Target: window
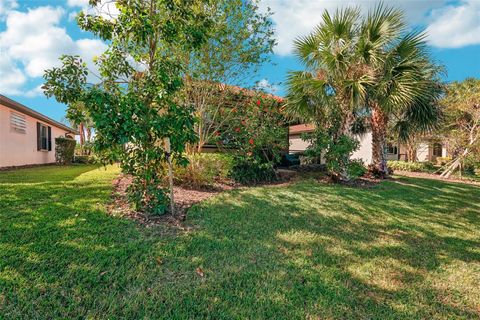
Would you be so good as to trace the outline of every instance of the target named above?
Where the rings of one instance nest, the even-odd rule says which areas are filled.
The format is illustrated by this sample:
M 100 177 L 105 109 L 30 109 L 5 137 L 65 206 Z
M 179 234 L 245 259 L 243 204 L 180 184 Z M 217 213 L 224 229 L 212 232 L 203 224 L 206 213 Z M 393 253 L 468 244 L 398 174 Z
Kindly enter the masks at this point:
M 433 156 L 438 157 L 442 157 L 442 145 L 439 143 L 435 143 L 433 146 Z
M 51 151 L 52 147 L 51 142 L 51 127 L 45 125 L 41 123 L 37 122 L 37 150 L 46 151 Z
M 25 116 L 19 113 L 13 112 L 11 112 L 10 117 L 10 124 L 11 130 L 17 133 L 25 134 L 26 132 L 26 121 Z
M 398 154 L 398 147 L 396 145 L 388 144 L 387 147 L 387 153 L 390 154 L 396 154 L 394 155 Z

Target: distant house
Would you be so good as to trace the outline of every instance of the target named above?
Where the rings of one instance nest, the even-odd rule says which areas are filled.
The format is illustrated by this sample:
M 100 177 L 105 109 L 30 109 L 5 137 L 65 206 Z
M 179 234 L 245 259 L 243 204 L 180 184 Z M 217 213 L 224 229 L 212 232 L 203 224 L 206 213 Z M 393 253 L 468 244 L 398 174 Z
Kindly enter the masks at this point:
M 0 168 L 5 167 L 54 163 L 55 161 L 55 138 L 62 136 L 69 136 L 73 137 L 77 131 L 65 125 L 47 117 L 21 104 L 0 94 Z
M 291 154 L 296 153 L 301 154 L 305 151 L 309 144 L 308 142 L 301 139 L 302 134 L 305 133 L 313 132 L 315 126 L 308 124 L 297 124 L 289 127 L 289 153 Z M 448 155 L 446 145 L 440 143 L 432 142 L 425 140 L 418 145 L 416 152 L 416 160 L 422 162 L 431 161 L 435 161 L 437 157 L 447 157 Z M 372 135 L 370 131 L 357 136 L 360 143 L 359 149 L 352 154 L 351 159 L 360 159 L 367 165 L 372 163 Z M 403 145 L 389 144 L 387 147 L 387 160 L 406 160 L 407 156 L 407 148 Z

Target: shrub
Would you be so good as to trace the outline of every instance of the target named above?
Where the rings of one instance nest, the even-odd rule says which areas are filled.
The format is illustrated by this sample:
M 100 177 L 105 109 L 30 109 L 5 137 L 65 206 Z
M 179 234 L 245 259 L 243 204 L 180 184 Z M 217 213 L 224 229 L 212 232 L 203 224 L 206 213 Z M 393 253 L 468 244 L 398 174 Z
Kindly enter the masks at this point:
M 305 152 L 305 157 L 314 161 L 318 161 L 318 159 L 324 159 L 326 164 L 327 172 L 333 179 L 349 179 L 358 177 L 357 174 L 361 174 L 363 170 L 366 170 L 363 163 L 350 159 L 351 154 L 359 148 L 359 143 L 356 139 L 343 135 L 335 138 L 326 130 L 318 125 L 314 132 L 312 133 L 302 135 L 302 139 L 308 141 L 309 145 Z
M 355 179 L 365 175 L 368 171 L 363 162 L 361 159 L 354 159 L 353 161 L 352 159 L 348 165 L 348 173 L 351 178 Z
M 480 161 L 476 158 L 471 156 L 465 158 L 462 165 L 463 165 L 463 170 L 466 174 L 473 175 L 480 175 Z
M 227 154 L 209 153 L 197 153 L 185 155 L 188 161 L 188 165 L 184 166 L 176 164 L 174 168 L 174 178 L 176 183 L 182 185 L 194 188 L 202 188 L 212 186 L 215 181 L 228 178 L 231 172 L 233 161 L 233 157 Z
M 76 155 L 74 158 L 74 163 L 85 164 L 90 164 L 95 163 L 95 160 L 93 156 L 85 155 Z
M 434 166 L 430 163 L 415 162 L 397 161 L 388 161 L 388 167 L 392 169 L 393 170 L 405 171 L 414 172 L 430 172 Z
M 263 162 L 251 157 L 245 157 L 237 156 L 234 160 L 234 162 L 231 173 L 231 177 L 237 182 L 243 184 L 254 184 L 264 182 L 271 182 L 276 180 L 276 175 L 273 164 L 272 162 Z
M 452 158 L 450 157 L 437 157 L 436 160 L 436 164 L 439 165 L 443 166 L 444 165 L 452 160 Z
M 237 182 L 247 184 L 265 182 L 270 182 L 276 178 L 274 167 L 281 159 L 280 152 L 288 147 L 287 136 L 287 129 L 280 105 L 280 102 L 270 96 L 260 93 L 258 95 L 247 100 L 243 108 L 234 108 L 230 111 L 233 115 L 230 119 L 223 132 L 219 132 L 217 138 L 217 143 L 220 147 L 224 146 L 230 148 L 234 156 L 231 177 Z
M 77 142 L 73 139 L 64 137 L 57 137 L 59 138 L 55 138 L 55 154 L 56 162 L 60 164 L 66 165 L 67 164 L 71 164 L 74 158 L 74 154 L 76 143 Z

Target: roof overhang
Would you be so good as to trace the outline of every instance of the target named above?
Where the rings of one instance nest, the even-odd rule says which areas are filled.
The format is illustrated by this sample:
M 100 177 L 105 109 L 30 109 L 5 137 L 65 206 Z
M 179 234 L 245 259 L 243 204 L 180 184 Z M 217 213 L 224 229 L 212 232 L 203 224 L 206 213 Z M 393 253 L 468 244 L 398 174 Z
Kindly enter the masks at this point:
M 71 128 L 42 114 L 15 101 L 7 97 L 0 94 L 0 104 L 5 106 L 14 110 L 30 116 L 53 126 L 57 127 L 74 134 L 80 134 L 77 130 Z

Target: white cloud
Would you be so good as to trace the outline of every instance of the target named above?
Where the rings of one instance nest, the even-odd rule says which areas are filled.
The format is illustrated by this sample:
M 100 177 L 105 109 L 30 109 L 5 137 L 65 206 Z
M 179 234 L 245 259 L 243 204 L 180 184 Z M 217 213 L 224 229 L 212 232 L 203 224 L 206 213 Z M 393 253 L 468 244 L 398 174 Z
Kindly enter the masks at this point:
M 90 7 L 88 0 L 68 0 L 67 3 L 68 6 L 74 8 L 78 7 L 82 9 L 81 10 L 87 12 L 85 13 L 100 15 L 107 19 L 112 19 L 118 17 L 119 11 L 116 6 L 115 0 L 101 0 L 94 8 Z M 69 19 L 74 18 L 78 14 L 73 12 L 69 14 Z
M 451 5 L 438 9 L 434 10 L 431 15 L 431 21 L 427 29 L 429 43 L 433 46 L 447 48 L 456 48 L 468 45 L 480 44 L 480 1 L 476 0 L 471 0 L 463 2 L 458 6 Z
M 106 45 L 100 40 L 88 39 L 73 40 L 67 33 L 65 28 L 60 26 L 61 20 L 65 14 L 64 9 L 46 6 L 30 9 L 26 12 L 10 11 L 6 18 L 6 30 L 0 33 L 0 51 L 1 55 L 0 70 L 0 93 L 16 95 L 34 95 L 39 93 L 38 88 L 31 90 L 23 88 L 28 80 L 41 77 L 46 69 L 59 65 L 59 57 L 63 54 L 78 54 L 86 61 L 89 68 L 94 69 L 92 58 L 100 54 L 106 49 Z
M 378 4 L 381 0 L 367 0 L 361 1 L 347 0 L 343 1 L 327 0 L 264 0 L 260 4 L 263 11 L 269 6 L 274 13 L 272 18 L 276 32 L 278 43 L 275 52 L 281 55 L 287 55 L 291 54 L 293 41 L 296 37 L 308 34 L 321 20 L 321 16 L 326 9 L 333 13 L 337 8 L 346 6 L 359 7 L 364 13 Z M 431 10 L 438 8 L 445 4 L 446 0 L 415 1 L 409 0 L 399 1 L 393 0 L 387 0 L 383 3 L 403 9 L 409 22 L 413 24 L 425 23 L 427 17 Z
M 0 51 L 0 93 L 5 94 L 20 94 L 19 88 L 25 84 L 27 80 L 26 76 L 23 73 L 17 65 L 11 60 L 9 56 Z
M 73 7 L 87 7 L 89 2 L 89 0 L 68 0 L 67 3 L 68 6 Z
M 0 0 L 0 21 L 3 20 L 6 15 L 12 10 L 18 7 L 18 4 L 16 0 Z
M 256 87 L 259 89 L 272 94 L 276 94 L 279 90 L 279 86 L 275 84 L 271 84 L 268 79 L 265 79 L 265 78 L 257 82 Z

